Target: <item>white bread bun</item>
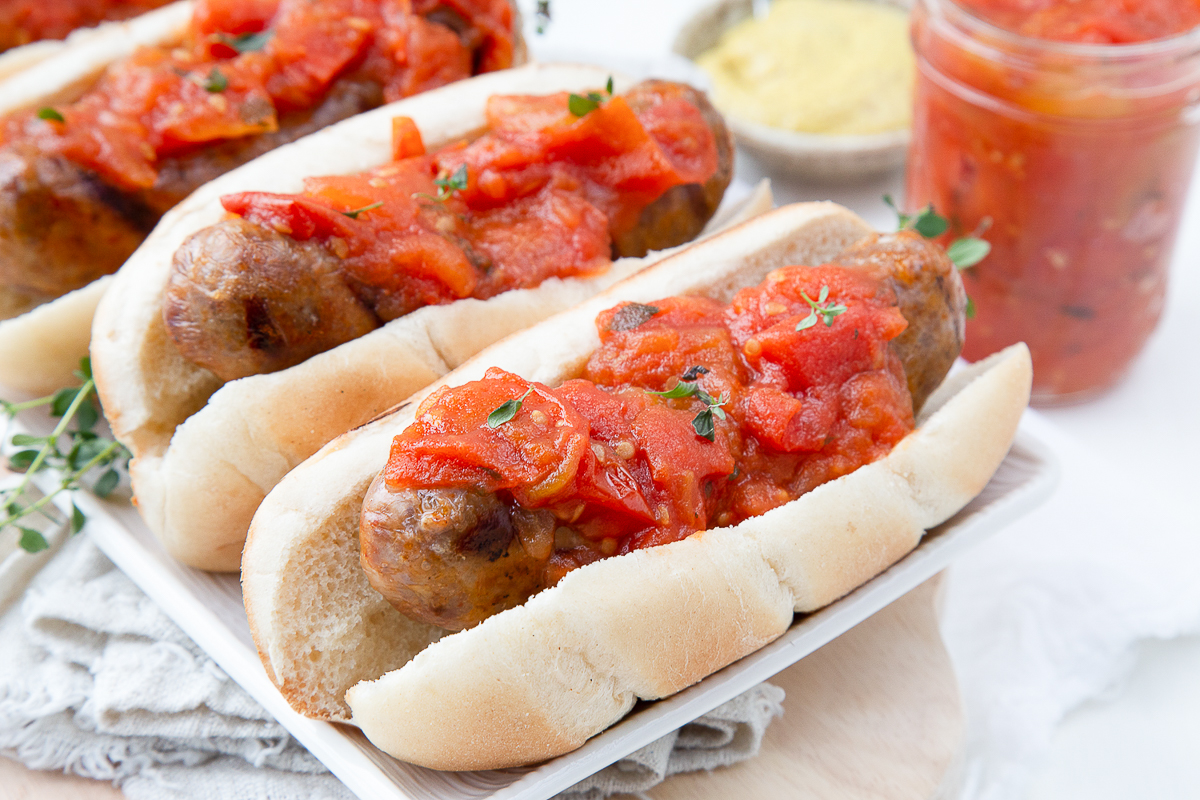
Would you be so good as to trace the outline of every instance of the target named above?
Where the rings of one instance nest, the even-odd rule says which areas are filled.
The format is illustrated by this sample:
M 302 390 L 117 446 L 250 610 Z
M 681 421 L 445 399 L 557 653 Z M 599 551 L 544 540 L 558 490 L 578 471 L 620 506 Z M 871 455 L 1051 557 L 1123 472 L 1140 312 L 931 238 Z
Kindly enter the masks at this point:
M 329 440 L 379 414 L 502 337 L 574 305 L 660 258 L 620 259 L 603 274 L 586 278 L 552 279 L 535 288 L 507 292 L 486 301 L 468 299 L 412 312 L 366 335 L 282 371 L 243 378 L 224 385 L 214 374 L 184 359 L 169 336 L 162 315 L 163 296 L 169 280 L 173 254 L 189 235 L 224 218 L 220 196 L 241 191 L 301 192 L 305 176 L 360 172 L 391 160 L 391 120 L 401 114 L 414 119 L 429 150 L 479 133 L 484 128 L 486 99 L 496 94 L 580 91 L 603 86 L 611 73 L 597 68 L 571 65 L 531 65 L 464 80 L 354 117 L 271 152 L 207 184 L 170 212 L 119 272 L 98 311 L 92 333 L 93 366 L 105 412 L 117 437 L 135 453 L 130 472 L 141 516 L 174 557 L 192 566 L 213 571 L 237 571 L 249 522 L 262 497 L 291 469 Z M 772 207 L 769 189 L 763 185 L 741 206 L 740 216 L 712 221 L 724 225 Z M 617 76 L 618 92 L 631 83 Z
M 107 67 L 143 46 L 178 42 L 192 17 L 192 0 L 183 0 L 126 21 L 108 23 L 75 32 L 63 42 L 37 42 L 9 51 L 0 57 L 0 115 L 74 100 L 93 85 Z M 41 305 L 31 306 L 27 298 L 0 287 L 0 385 L 30 394 L 46 394 L 74 382 L 73 373 L 88 350 L 92 317 L 109 280 L 102 279 Z
M 438 769 L 487 769 L 530 763 L 567 752 L 626 714 L 638 698 L 653 699 L 676 692 L 783 634 L 795 613 L 817 609 L 882 571 L 916 546 L 925 531 L 948 518 L 980 492 L 1007 452 L 1029 394 L 1031 367 L 1027 349 L 1021 344 L 954 376 L 926 402 L 916 430 L 884 458 L 735 528 L 708 530 L 683 541 L 589 564 L 523 604 L 454 635 L 404 617 L 370 586 L 359 564 L 358 518 L 366 489 L 386 463 L 392 438 L 411 422 L 418 404 L 437 387 L 479 380 L 491 365 L 552 386 L 577 375 L 599 341 L 594 322 L 597 313 L 622 301 L 649 302 L 675 294 L 701 294 L 727 302 L 738 288 L 758 284 L 770 270 L 787 264 L 824 262 L 871 231 L 858 217 L 831 203 L 808 203 L 783 207 L 693 246 L 573 309 L 498 343 L 387 415 L 335 440 L 289 474 L 267 497 L 254 518 L 243 559 L 243 591 L 251 629 L 268 674 L 295 709 L 310 716 L 356 723 L 377 746 L 398 758 Z

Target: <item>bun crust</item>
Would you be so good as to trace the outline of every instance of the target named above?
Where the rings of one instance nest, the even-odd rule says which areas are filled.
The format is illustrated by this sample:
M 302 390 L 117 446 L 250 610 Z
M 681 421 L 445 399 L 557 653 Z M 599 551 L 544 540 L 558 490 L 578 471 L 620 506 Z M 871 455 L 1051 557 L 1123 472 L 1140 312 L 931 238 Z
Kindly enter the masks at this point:
M 589 66 L 533 65 L 467 79 L 358 116 L 271 152 L 207 184 L 166 215 L 148 239 L 120 270 L 98 311 L 91 336 L 98 390 L 115 434 L 135 453 L 130 474 L 142 516 L 174 557 L 196 568 L 236 572 L 252 514 L 266 494 L 286 473 L 334 437 L 378 415 L 504 336 L 578 303 L 662 257 L 662 253 L 617 261 L 604 274 L 587 278 L 551 279 L 535 288 L 507 292 L 485 301 L 470 299 L 419 310 L 291 368 L 222 384 L 212 373 L 185 360 L 168 335 L 162 316 L 163 296 L 170 276 L 172 256 L 187 236 L 224 218 L 220 195 L 251 190 L 301 192 L 304 176 L 358 172 L 391 160 L 391 118 L 401 114 L 415 119 L 429 150 L 474 135 L 484 127 L 486 100 L 494 94 L 578 91 L 604 85 L 610 72 Z M 771 207 L 769 189 L 762 187 L 743 205 L 742 215 L 754 215 Z
M 654 699 L 678 691 L 784 633 L 795 613 L 819 608 L 877 574 L 915 547 L 924 531 L 948 518 L 979 492 L 1006 454 L 1028 395 L 1032 368 L 1023 344 L 960 372 L 928 400 L 918 428 L 886 457 L 737 527 L 706 531 L 676 543 L 597 562 L 570 573 L 557 585 L 469 630 L 451 635 L 404 617 L 371 588 L 359 564 L 358 517 L 367 487 L 386 462 L 392 437 L 410 423 L 421 400 L 438 387 L 478 380 L 491 365 L 552 385 L 575 376 L 599 341 L 593 321 L 600 311 L 624 300 L 647 302 L 674 294 L 701 294 L 724 300 L 786 263 L 822 263 L 871 232 L 865 222 L 832 203 L 808 203 L 780 208 L 688 248 L 577 307 L 499 343 L 413 397 L 401 408 L 335 440 L 289 474 L 265 499 L 254 519 L 243 558 L 243 591 L 252 632 L 268 673 L 297 711 L 320 718 L 354 722 L 378 746 L 396 757 L 438 769 L 499 768 L 538 761 L 573 749 L 627 713 L 637 698 Z

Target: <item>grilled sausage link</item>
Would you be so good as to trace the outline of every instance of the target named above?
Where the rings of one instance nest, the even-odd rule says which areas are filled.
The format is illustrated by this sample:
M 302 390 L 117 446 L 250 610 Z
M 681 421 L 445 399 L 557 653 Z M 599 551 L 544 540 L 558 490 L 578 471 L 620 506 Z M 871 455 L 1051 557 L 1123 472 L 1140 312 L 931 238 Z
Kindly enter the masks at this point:
M 361 560 L 371 584 L 400 611 L 410 617 L 455 630 L 469 627 L 486 617 L 524 601 L 543 586 L 529 571 L 546 575 L 545 567 L 552 554 L 522 543 L 541 541 L 531 534 L 523 538 L 508 531 L 520 531 L 519 515 L 536 512 L 512 508 L 497 496 L 474 489 L 395 489 L 386 485 L 381 472 L 364 498 L 361 528 Z M 894 287 L 909 328 L 890 343 L 905 369 L 916 409 L 943 379 L 961 348 L 966 300 L 960 277 L 941 248 L 909 230 L 898 233 L 871 237 L 841 253 L 833 262 L 867 270 Z M 488 548 L 463 547 L 460 542 L 504 542 Z
M 614 257 L 640 257 L 651 251 L 664 249 L 688 242 L 698 235 L 715 212 L 732 178 L 734 165 L 734 150 L 733 137 L 720 114 L 711 104 L 704 93 L 685 84 L 659 80 L 646 80 L 636 85 L 623 95 L 634 113 L 670 98 L 681 98 L 698 108 L 713 134 L 717 145 L 718 165 L 714 174 L 703 184 L 686 184 L 673 187 L 643 209 L 636 227 L 613 238 Z
M 919 410 L 927 398 L 941 383 L 962 350 L 965 332 L 967 296 L 957 269 L 947 256 L 943 248 L 912 230 L 903 230 L 895 233 L 876 235 L 854 245 L 833 259 L 834 263 L 866 269 L 877 277 L 890 283 L 896 292 L 899 308 L 910 326 L 889 345 L 903 363 L 915 413 Z
M 369 489 L 368 498 L 386 498 L 386 502 L 366 502 L 360 529 L 361 562 L 371 584 L 382 591 L 391 604 L 412 618 L 454 631 L 472 627 L 491 615 L 520 604 L 541 588 L 545 564 L 553 549 L 555 519 L 549 511 L 524 509 L 504 503 L 494 494 L 471 489 L 412 489 L 393 491 L 384 484 L 381 473 Z
M 345 299 L 345 287 L 335 286 L 336 258 L 311 242 L 298 242 L 270 231 L 254 232 L 254 224 L 225 222 L 194 235 L 176 255 L 163 318 L 184 357 L 226 379 L 285 368 L 365 333 L 380 323 L 376 320 L 367 328 L 367 311 Z M 730 137 L 720 117 L 700 92 L 683 85 L 662 81 L 646 81 L 624 95 L 635 108 L 680 95 L 701 108 L 718 142 L 719 168 L 708 182 L 674 187 L 644 210 L 638 228 L 615 246 L 620 255 L 642 255 L 648 250 L 680 245 L 697 234 L 715 210 L 732 174 L 733 154 Z M 357 292 L 384 320 L 396 317 L 373 299 L 373 292 L 359 286 Z M 324 305 L 308 292 L 325 285 L 334 296 Z M 300 293 L 294 297 L 281 290 L 283 285 L 295 286 Z M 200 307 L 188 310 L 189 298 L 195 298 Z M 299 271 L 294 280 L 283 274 L 287 270 Z M 308 258 L 317 259 L 321 263 L 307 266 Z M 268 287 L 273 281 L 279 284 L 275 291 Z
M 0 284 L 12 295 L 23 297 L 29 306 L 45 302 L 115 271 L 143 240 L 158 219 L 158 214 L 134 198 L 128 197 L 62 157 L 44 155 L 29 147 L 0 148 Z
M 375 329 L 382 322 L 355 296 L 342 277 L 339 259 L 314 240 L 299 242 L 274 231 L 240 219 L 230 219 L 191 235 L 173 256 L 172 273 L 164 298 L 164 320 L 182 355 L 226 380 L 281 370 Z

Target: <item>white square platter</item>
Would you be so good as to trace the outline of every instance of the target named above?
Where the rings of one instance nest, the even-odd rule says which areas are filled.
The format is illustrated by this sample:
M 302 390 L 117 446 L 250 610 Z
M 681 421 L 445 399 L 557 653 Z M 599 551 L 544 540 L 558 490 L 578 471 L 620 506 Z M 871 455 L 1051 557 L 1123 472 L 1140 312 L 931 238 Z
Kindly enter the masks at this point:
M 574 752 L 531 768 L 478 772 L 438 772 L 401 762 L 377 750 L 354 727 L 311 720 L 294 713 L 268 678 L 257 655 L 245 615 L 238 576 L 208 574 L 173 562 L 131 506 L 78 492 L 77 503 L 88 516 L 87 530 L 101 549 L 226 671 L 360 798 L 375 800 L 544 800 L 776 674 L 869 617 L 945 568 L 952 560 L 1031 509 L 1051 494 L 1058 479 L 1058 463 L 1049 448 L 1022 428 L 1010 452 L 984 491 L 953 518 L 927 533 L 918 547 L 890 569 L 824 609 L 798 618 L 781 638 L 670 698 L 637 706 L 633 713 Z

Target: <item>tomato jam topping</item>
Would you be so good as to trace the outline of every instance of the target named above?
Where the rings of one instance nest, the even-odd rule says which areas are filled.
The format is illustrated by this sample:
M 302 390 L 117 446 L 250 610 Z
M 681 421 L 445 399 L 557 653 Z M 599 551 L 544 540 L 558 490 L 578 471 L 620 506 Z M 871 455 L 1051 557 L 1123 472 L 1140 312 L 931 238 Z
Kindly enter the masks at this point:
M 278 131 L 282 115 L 316 107 L 339 79 L 345 79 L 379 86 L 381 101 L 391 101 L 481 72 L 509 67 L 513 58 L 512 10 L 507 0 L 443 0 L 396 4 L 374 0 L 199 0 L 183 40 L 175 47 L 145 47 L 110 68 L 93 88 L 72 104 L 11 115 L 3 123 L 4 142 L 30 141 L 42 152 L 64 156 L 127 192 L 150 188 L 157 182 L 159 160 L 210 144 Z
M 887 344 L 907 327 L 891 289 L 861 271 L 827 264 L 820 267 L 788 267 L 772 272 L 761 285 L 739 291 L 729 306 L 699 297 L 673 297 L 647 304 L 623 303 L 597 317 L 601 342 L 579 378 L 551 388 L 493 367 L 481 381 L 439 390 L 424 401 L 411 425 L 395 438 L 383 478 L 392 490 L 458 487 L 496 493 L 518 507 L 549 510 L 558 521 L 558 544 L 549 567 L 552 582 L 569 570 L 602 557 L 674 541 L 711 527 L 731 525 L 766 512 L 884 455 L 915 426 L 902 365 Z
M 548 278 L 593 273 L 605 269 L 611 261 L 614 239 L 637 224 L 644 208 L 674 186 L 705 183 L 718 169 L 716 137 L 697 106 L 674 94 L 637 89 L 638 111 L 623 96 L 607 97 L 581 116 L 572 113 L 570 95 L 491 97 L 486 106 L 487 133 L 469 143 L 461 142 L 427 154 L 413 121 L 398 117 L 393 128 L 396 161 L 357 175 L 308 178 L 301 196 L 253 192 L 222 197 L 226 210 L 297 240 L 317 239 L 341 259 L 341 269 L 380 319 L 391 320 L 420 307 L 468 297 L 487 298 L 514 288 L 535 286 Z
M 0 51 L 43 39 L 63 39 L 75 29 L 94 25 L 107 21 L 124 20 L 165 4 L 171 0 L 5 0 L 0 6 Z

